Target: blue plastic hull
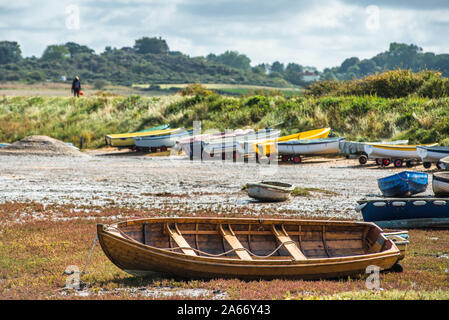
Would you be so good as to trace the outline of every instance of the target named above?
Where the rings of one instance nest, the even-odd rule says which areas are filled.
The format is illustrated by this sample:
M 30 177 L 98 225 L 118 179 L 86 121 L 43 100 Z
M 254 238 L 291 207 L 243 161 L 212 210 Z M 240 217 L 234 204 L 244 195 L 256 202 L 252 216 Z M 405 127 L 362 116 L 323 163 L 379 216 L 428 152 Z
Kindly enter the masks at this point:
M 365 222 L 373 222 L 382 228 L 434 228 L 436 227 L 445 228 L 449 227 L 449 198 L 398 198 L 384 199 L 382 198 L 370 200 L 362 200 L 358 201 L 359 205 L 356 209 L 361 211 L 363 218 Z
M 397 197 L 413 195 L 418 193 L 425 192 L 427 188 L 428 182 L 428 173 L 404 171 L 403 172 L 390 176 L 378 180 L 378 184 L 379 188 L 384 196 L 389 197 Z

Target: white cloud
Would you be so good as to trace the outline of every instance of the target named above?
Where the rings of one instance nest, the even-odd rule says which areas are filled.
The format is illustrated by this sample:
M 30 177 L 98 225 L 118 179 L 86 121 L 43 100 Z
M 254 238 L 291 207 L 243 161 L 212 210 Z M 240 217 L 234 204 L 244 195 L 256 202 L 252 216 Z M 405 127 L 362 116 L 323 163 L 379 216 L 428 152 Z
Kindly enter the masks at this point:
M 76 3 L 69 1 L 45 0 L 36 5 L 36 1 L 29 0 L 13 1 L 0 0 L 0 40 L 18 41 L 25 56 L 35 55 L 40 56 L 47 45 L 72 41 L 87 45 L 100 53 L 107 46 L 117 47 L 132 46 L 135 40 L 144 36 L 162 36 L 173 50 L 181 51 L 192 56 L 205 55 L 209 53 L 221 53 L 227 50 L 236 50 L 249 56 L 254 64 L 279 60 L 284 63 L 293 62 L 305 65 L 314 65 L 321 69 L 341 64 L 344 59 L 353 56 L 368 58 L 387 49 L 390 42 L 413 43 L 438 53 L 449 52 L 449 45 L 440 40 L 449 30 L 449 6 L 442 1 L 432 0 L 423 11 L 421 2 L 415 1 L 378 1 L 379 15 L 379 28 L 367 28 L 370 17 L 367 7 L 371 1 L 330 0 L 312 1 L 273 0 L 269 1 L 253 0 L 216 0 L 212 1 L 194 0 L 129 0 L 101 1 L 81 0 Z M 66 29 L 66 6 L 76 4 L 80 9 L 80 30 Z

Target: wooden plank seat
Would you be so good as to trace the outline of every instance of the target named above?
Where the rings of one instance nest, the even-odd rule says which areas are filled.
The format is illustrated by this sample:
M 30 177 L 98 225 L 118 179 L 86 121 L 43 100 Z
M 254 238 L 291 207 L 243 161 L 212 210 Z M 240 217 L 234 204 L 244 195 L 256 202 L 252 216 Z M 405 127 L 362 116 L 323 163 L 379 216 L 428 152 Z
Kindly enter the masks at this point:
M 305 256 L 290 237 L 287 233 L 283 225 L 282 224 L 280 229 L 275 225 L 273 223 L 272 227 L 272 231 L 275 236 L 280 243 L 284 245 L 285 248 L 295 260 L 304 260 L 308 259 Z
M 191 247 L 182 235 L 178 228 L 177 224 L 175 222 L 174 226 L 174 230 L 173 228 L 172 230 L 167 222 L 165 225 L 165 230 L 176 243 L 180 248 L 183 252 L 184 254 L 192 256 L 197 256 L 196 252 L 195 251 L 191 249 Z
M 227 242 L 229 245 L 235 252 L 240 259 L 245 260 L 252 260 L 252 258 L 250 255 L 235 235 L 230 225 L 228 225 L 228 230 L 224 230 L 226 229 L 220 223 L 219 228 L 220 233 Z

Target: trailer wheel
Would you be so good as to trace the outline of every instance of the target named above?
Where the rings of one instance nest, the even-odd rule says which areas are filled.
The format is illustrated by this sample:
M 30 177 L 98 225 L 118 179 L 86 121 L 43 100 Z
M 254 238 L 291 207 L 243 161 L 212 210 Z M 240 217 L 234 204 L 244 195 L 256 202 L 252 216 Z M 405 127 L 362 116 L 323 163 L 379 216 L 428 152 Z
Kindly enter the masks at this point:
M 391 160 L 389 159 L 382 159 L 382 165 L 385 166 L 389 166 L 391 164 Z
M 292 160 L 294 164 L 298 164 L 301 163 L 302 160 L 300 155 L 294 155 L 292 158 Z
M 383 164 L 383 160 L 380 158 L 376 158 L 375 160 L 377 165 L 382 165 Z
M 406 160 L 406 167 L 409 168 L 413 167 L 413 161 L 412 160 L 408 160 L 407 162 Z
M 153 153 L 157 152 L 157 148 L 153 147 L 151 147 L 151 153 Z
M 359 163 L 362 165 L 366 164 L 368 160 L 369 159 L 365 156 L 363 155 L 359 157 Z
M 397 168 L 399 168 L 403 166 L 403 160 L 401 159 L 398 159 L 394 160 L 394 166 Z
M 431 162 L 424 162 L 423 165 L 423 167 L 427 169 L 431 168 L 431 164 L 432 166 Z
M 287 155 L 282 155 L 281 158 L 282 162 L 288 162 L 290 159 L 291 158 Z
M 164 152 L 167 151 L 167 146 L 161 146 L 160 150 L 162 151 L 160 152 Z

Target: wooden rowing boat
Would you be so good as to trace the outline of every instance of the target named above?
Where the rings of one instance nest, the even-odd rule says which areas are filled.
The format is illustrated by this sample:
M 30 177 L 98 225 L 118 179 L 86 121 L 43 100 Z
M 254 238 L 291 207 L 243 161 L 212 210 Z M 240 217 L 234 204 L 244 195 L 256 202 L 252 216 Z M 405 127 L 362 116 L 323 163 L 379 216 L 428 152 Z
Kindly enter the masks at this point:
M 315 279 L 341 277 L 365 272 L 368 266 L 375 265 L 382 269 L 390 269 L 400 260 L 400 252 L 394 242 L 385 237 L 382 230 L 374 224 L 361 222 L 349 222 L 240 218 L 198 218 L 153 218 L 127 221 L 108 226 L 97 224 L 98 239 L 105 254 L 116 266 L 128 273 L 138 276 L 150 275 L 154 273 L 185 278 L 230 278 L 253 279 L 292 278 Z
M 294 185 L 286 183 L 276 182 L 265 181 L 258 183 L 249 183 L 245 186 L 249 196 L 260 201 L 269 202 L 280 202 L 285 201 L 288 199 L 295 188 Z

